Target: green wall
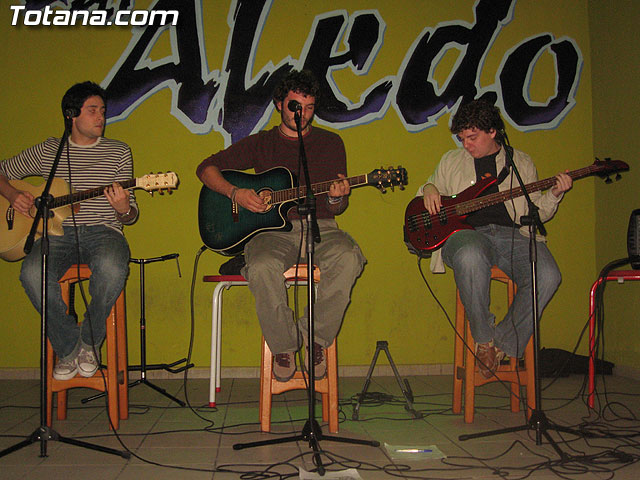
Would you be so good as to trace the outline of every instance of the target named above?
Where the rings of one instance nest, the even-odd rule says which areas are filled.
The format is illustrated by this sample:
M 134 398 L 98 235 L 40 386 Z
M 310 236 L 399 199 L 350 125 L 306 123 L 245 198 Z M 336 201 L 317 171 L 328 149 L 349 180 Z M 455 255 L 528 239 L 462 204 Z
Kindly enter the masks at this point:
M 354 191 L 349 209 L 338 222 L 358 240 L 369 262 L 356 285 L 339 339 L 341 365 L 369 365 L 377 340 L 388 340 L 397 364 L 451 364 L 454 338 L 446 317 L 423 283 L 414 258 L 406 252 L 401 233 L 404 209 L 445 151 L 455 146 L 448 131 L 449 114 L 439 117 L 438 125 L 413 134 L 407 131 L 392 107 L 380 121 L 338 131 L 345 141 L 351 175 L 365 173 L 382 165 L 401 165 L 409 170 L 409 188 L 384 195 L 369 187 Z M 181 278 L 173 261 L 146 266 L 147 299 L 148 362 L 163 362 L 186 356 L 190 332 L 190 297 L 196 254 L 201 245 L 197 224 L 197 200 L 200 184 L 193 172 L 201 159 L 225 146 L 220 133 L 193 134 L 171 114 L 172 94 L 165 88 L 151 97 L 124 120 L 107 126 L 107 135 L 127 142 L 133 149 L 136 175 L 171 170 L 178 173 L 182 184 L 170 197 L 137 193 L 142 213 L 138 224 L 125 230 L 134 256 L 146 258 L 175 252 L 180 253 Z M 0 56 L 6 72 L 0 79 L 0 110 L 3 115 L 0 157 L 5 158 L 49 136 L 60 136 L 59 101 L 67 87 L 79 80 L 103 81 L 130 41 L 131 31 L 125 28 L 44 28 L 11 27 L 8 7 L 0 7 Z M 529 0 L 516 2 L 513 19 L 499 34 L 482 68 L 481 85 L 492 85 L 504 54 L 527 37 L 548 31 L 556 38 L 569 37 L 580 47 L 584 61 L 575 106 L 556 129 L 522 133 L 509 126 L 510 143 L 534 157 L 541 179 L 591 164 L 594 158 L 594 100 L 602 111 L 609 109 L 609 101 L 592 95 L 591 44 L 602 40 L 590 33 L 589 7 L 598 8 L 598 18 L 615 14 L 606 8 L 607 2 Z M 628 174 L 619 184 L 603 187 L 593 177 L 577 181 L 548 227 L 550 246 L 563 273 L 563 283 L 542 318 L 542 344 L 571 350 L 587 320 L 588 291 L 602 262 L 608 260 L 607 237 L 602 230 L 606 223 L 614 233 L 626 226 L 633 178 Z M 297 22 L 291 22 L 290 9 L 299 7 L 299 2 L 280 0 L 273 5 L 257 51 L 256 68 L 301 52 L 316 14 L 342 9 L 349 13 L 375 8 L 386 24 L 383 47 L 366 75 L 356 76 L 349 68 L 334 73 L 344 95 L 355 101 L 368 86 L 387 76 L 396 74 L 405 54 L 423 29 L 449 21 L 473 21 L 473 1 L 353 0 L 306 2 Z M 39 318 L 27 300 L 18 281 L 19 263 L 1 262 L 0 368 L 36 367 L 38 363 Z M 259 364 L 259 328 L 248 289 L 232 289 L 226 293 L 223 329 L 223 366 L 255 366 Z M 212 285 L 201 282 L 202 275 L 216 273 L 224 258 L 208 250 L 199 259 L 194 287 L 195 364 L 200 367 L 209 365 L 211 301 Z M 222 67 L 229 28 L 227 24 L 228 2 L 204 2 L 203 13 L 207 59 L 210 71 Z M 138 359 L 139 275 L 133 264 L 127 288 L 130 358 Z M 531 95 L 541 103 L 554 94 L 554 68 L 550 53 L 543 54 L 534 71 Z M 450 318 L 454 311 L 454 284 L 452 275 L 426 275 L 431 287 Z M 630 151 L 614 151 L 623 143 L 596 144 L 595 153 L 630 160 Z M 153 59 L 162 59 L 171 49 L 168 34 L 152 50 Z M 446 56 L 434 74 L 443 83 L 454 61 Z M 631 43 L 631 31 L 615 46 L 614 27 L 606 35 L 613 48 Z M 606 78 L 621 96 L 618 74 Z M 633 142 L 633 130 L 627 127 L 623 141 Z M 602 79 L 593 74 L 598 93 Z M 619 103 L 636 101 L 631 93 Z M 136 8 L 145 8 L 150 2 L 136 2 Z
M 640 3 L 633 0 L 622 0 L 611 2 L 597 0 L 589 2 L 593 71 L 593 142 L 595 154 L 620 159 L 629 163 L 631 168 L 624 181 L 614 186 L 598 185 L 596 189 L 596 230 L 596 267 L 599 271 L 612 261 L 627 257 L 626 235 L 630 213 L 640 207 L 638 188 L 640 176 L 637 157 L 640 147 L 640 139 L 636 133 L 640 100 L 637 94 L 637 82 L 640 72 L 640 33 L 636 25 L 640 17 Z M 605 357 L 618 365 L 637 369 L 640 356 L 639 312 L 640 283 L 629 282 L 622 286 L 610 281 L 605 290 Z M 630 269 L 629 264 L 619 269 Z

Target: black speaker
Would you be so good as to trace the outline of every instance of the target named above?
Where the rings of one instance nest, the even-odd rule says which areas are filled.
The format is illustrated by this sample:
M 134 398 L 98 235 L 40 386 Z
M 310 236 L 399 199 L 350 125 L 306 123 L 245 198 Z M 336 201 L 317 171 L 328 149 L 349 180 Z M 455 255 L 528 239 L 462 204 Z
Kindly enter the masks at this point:
M 640 270 L 640 209 L 636 209 L 631 214 L 629 221 L 627 239 L 628 254 L 631 266 L 634 270 Z

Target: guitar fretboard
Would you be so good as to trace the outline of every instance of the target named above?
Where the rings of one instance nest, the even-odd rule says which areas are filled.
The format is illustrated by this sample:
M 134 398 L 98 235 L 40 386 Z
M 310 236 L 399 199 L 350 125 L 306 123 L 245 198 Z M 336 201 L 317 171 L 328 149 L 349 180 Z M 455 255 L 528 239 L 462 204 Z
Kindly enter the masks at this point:
M 278 204 L 306 197 L 307 190 L 306 186 L 297 187 L 275 191 L 272 194 L 270 204 Z M 312 192 L 315 194 L 322 194 L 326 193 L 330 190 L 331 184 L 338 179 L 316 183 L 311 185 Z M 352 188 L 368 184 L 367 174 L 344 178 L 349 182 L 349 184 Z
M 54 198 L 52 204 L 54 209 L 56 208 L 90 199 L 104 194 L 104 189 L 108 186 L 104 186 L 60 196 Z M 136 178 L 118 182 L 125 190 L 136 186 Z
M 505 202 L 513 198 L 521 197 L 523 193 L 522 187 L 518 186 L 509 190 L 483 196 L 455 205 L 456 215 L 464 215 L 486 207 Z M 530 193 L 551 188 L 556 182 L 556 177 L 550 177 L 545 179 L 526 185 L 526 192 Z M 590 165 L 590 166 L 566 173 L 573 179 L 579 179 L 601 171 L 601 167 Z

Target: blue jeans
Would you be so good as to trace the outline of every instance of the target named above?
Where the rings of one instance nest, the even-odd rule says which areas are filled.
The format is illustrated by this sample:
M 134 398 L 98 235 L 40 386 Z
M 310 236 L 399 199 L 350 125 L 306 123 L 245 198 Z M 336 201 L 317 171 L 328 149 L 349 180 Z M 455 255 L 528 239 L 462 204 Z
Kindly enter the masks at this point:
M 476 343 L 485 343 L 493 340 L 495 345 L 512 357 L 521 358 L 533 331 L 532 284 L 531 265 L 529 255 L 529 239 L 510 227 L 490 225 L 471 230 L 463 230 L 455 233 L 444 244 L 442 252 L 444 262 L 453 269 L 456 283 L 470 323 L 471 332 Z M 562 281 L 558 267 L 545 243 L 537 242 L 537 296 L 539 317 Z M 515 298 L 504 319 L 496 325 L 495 317 L 490 311 L 490 286 L 491 268 L 493 264 L 497 266 L 513 280 L 517 287 Z
M 127 241 L 120 232 L 105 226 L 78 226 L 79 247 L 77 243 L 73 227 L 64 227 L 64 236 L 49 236 L 49 249 L 47 279 L 47 335 L 55 352 L 62 361 L 75 358 L 81 342 L 88 346 L 95 346 L 98 350 L 105 337 L 107 316 L 124 287 L 128 275 L 130 253 Z M 90 302 L 82 323 L 78 324 L 75 318 L 66 313 L 67 308 L 61 296 L 61 289 L 58 281 L 70 266 L 77 263 L 89 265 L 92 273 L 89 285 Z M 41 238 L 34 243 L 33 248 L 24 260 L 21 269 L 20 279 L 29 299 L 37 310 L 41 313 Z

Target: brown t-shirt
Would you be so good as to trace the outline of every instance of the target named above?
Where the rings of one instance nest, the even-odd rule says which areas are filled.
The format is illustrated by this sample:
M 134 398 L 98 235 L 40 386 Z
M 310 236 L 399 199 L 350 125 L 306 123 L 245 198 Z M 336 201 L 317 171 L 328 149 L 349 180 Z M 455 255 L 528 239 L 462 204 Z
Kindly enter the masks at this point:
M 284 136 L 276 126 L 275 128 L 246 137 L 227 148 L 207 158 L 199 165 L 196 173 L 200 176 L 201 170 L 211 164 L 222 170 L 245 170 L 252 169 L 259 174 L 275 167 L 284 167 L 289 170 L 294 177 L 294 186 L 299 184 L 295 179 L 300 178 L 299 185 L 305 186 L 304 174 L 303 170 L 298 171 L 299 147 L 298 139 Z M 303 138 L 310 179 L 312 184 L 334 180 L 338 178 L 338 173 L 347 175 L 346 166 L 346 153 L 342 139 L 335 133 L 317 127 L 313 127 Z M 328 209 L 324 195 L 317 198 L 317 218 L 334 218 L 333 214 Z M 291 208 L 288 215 L 290 219 L 298 218 L 295 208 Z

